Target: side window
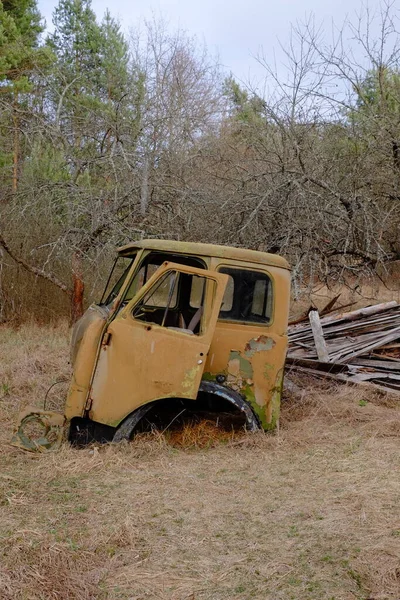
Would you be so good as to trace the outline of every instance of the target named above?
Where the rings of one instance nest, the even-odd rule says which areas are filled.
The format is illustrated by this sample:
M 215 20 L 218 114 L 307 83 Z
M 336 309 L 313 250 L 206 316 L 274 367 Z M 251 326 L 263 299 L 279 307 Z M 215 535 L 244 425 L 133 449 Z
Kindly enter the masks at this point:
M 203 277 L 193 276 L 192 275 L 191 282 L 190 298 L 189 302 L 191 307 L 198 309 L 203 303 L 203 299 L 205 287 L 205 280 Z
M 155 324 L 172 329 L 178 330 L 189 335 L 198 335 L 203 331 L 204 325 L 203 321 L 205 292 L 207 279 L 193 274 L 172 270 L 163 274 L 133 309 L 131 314 L 135 319 Z
M 115 261 L 109 276 L 100 304 L 110 305 L 117 296 L 128 274 L 135 257 L 136 253 L 128 257 L 124 257 L 118 256 Z
M 135 318 L 139 318 L 139 314 L 159 308 L 173 309 L 176 305 L 179 279 L 179 273 L 175 271 L 170 271 L 165 274 L 149 291 L 139 304 L 134 310 L 133 315 Z
M 133 297 L 158 269 L 160 265 L 150 263 L 142 266 L 133 279 L 126 293 L 125 297 L 125 301 L 130 301 Z
M 265 314 L 265 309 L 264 302 L 267 297 L 268 292 L 267 289 L 268 285 L 268 281 L 263 279 L 263 280 L 258 279 L 255 282 L 251 313 L 255 315 L 262 316 Z
M 180 264 L 185 264 L 199 268 L 205 267 L 205 264 L 201 260 L 192 257 L 180 256 L 167 253 L 154 253 L 152 252 L 144 259 L 140 268 L 136 273 L 125 293 L 124 300 L 124 304 L 130 301 L 139 291 L 142 287 L 152 276 L 165 261 L 174 262 Z M 196 290 L 198 290 L 198 286 L 197 284 Z
M 271 278 L 265 273 L 244 269 L 240 269 L 228 267 L 220 267 L 219 272 L 227 274 L 229 279 L 218 319 L 223 319 L 267 324 L 271 322 L 273 309 L 273 288 Z
M 232 310 L 233 304 L 234 284 L 234 280 L 232 276 L 228 274 L 228 282 L 225 291 L 221 307 L 221 312 L 228 312 Z M 221 272 L 223 272 L 222 269 Z

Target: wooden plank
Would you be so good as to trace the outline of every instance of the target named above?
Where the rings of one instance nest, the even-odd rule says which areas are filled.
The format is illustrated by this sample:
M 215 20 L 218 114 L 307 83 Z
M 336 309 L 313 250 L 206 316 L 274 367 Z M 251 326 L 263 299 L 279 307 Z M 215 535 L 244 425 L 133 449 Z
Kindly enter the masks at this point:
M 309 312 L 309 319 L 314 339 L 316 351 L 319 360 L 323 362 L 330 362 L 330 360 L 323 333 L 319 315 L 317 310 L 314 309 Z
M 341 295 L 341 293 L 340 293 L 336 296 L 325 305 L 319 312 L 321 316 L 324 315 L 325 315 L 333 311 L 333 308 L 337 301 Z
M 338 373 L 336 374 L 303 367 L 295 365 L 291 365 L 290 369 L 314 376 L 318 378 L 326 379 L 330 379 L 359 386 L 367 389 L 368 390 L 378 390 L 387 394 L 391 394 L 396 396 L 396 398 L 400 398 L 400 390 L 398 390 L 394 387 L 390 387 L 390 383 L 388 381 L 388 387 L 370 382 L 362 382 L 352 381 L 351 377 L 347 375 Z
M 313 307 L 311 304 L 310 306 L 305 313 L 304 313 L 299 317 L 294 320 L 290 321 L 289 320 L 288 326 L 291 327 L 298 324 L 306 322 L 308 323 L 308 316 L 309 312 Z
M 330 338 L 340 336 L 340 334 L 347 335 L 360 335 L 364 333 L 379 332 L 392 329 L 397 326 L 400 326 L 400 315 L 394 316 L 371 320 L 361 320 L 357 322 L 341 323 L 338 325 L 324 325 L 321 318 L 321 324 L 326 338 Z M 293 336 L 293 339 L 300 338 L 300 336 Z M 301 336 L 305 338 L 305 333 Z M 310 335 L 308 331 L 306 335 Z
M 390 391 L 397 390 L 400 392 L 400 385 L 394 384 L 393 382 L 389 381 L 388 381 L 384 383 L 385 387 L 390 388 Z M 379 380 L 377 380 L 377 384 L 379 384 Z M 374 383 L 376 382 L 372 382 L 370 383 Z
M 400 323 L 400 313 L 393 314 L 382 315 L 376 316 L 374 315 L 369 318 L 361 318 L 355 321 L 342 321 L 337 324 L 333 323 L 328 324 L 324 324 L 321 318 L 321 323 L 325 330 L 328 331 L 333 332 L 345 330 L 351 331 L 360 329 L 371 330 L 378 327 L 389 327 Z
M 313 345 L 309 344 L 305 344 L 300 342 L 296 342 L 295 345 L 299 346 L 308 350 L 314 351 L 315 349 L 315 347 Z
M 343 343 L 341 347 L 332 349 L 328 344 L 330 356 L 332 362 L 340 362 L 342 358 L 349 356 L 356 356 L 364 354 L 365 348 L 370 347 L 372 343 L 379 343 L 379 337 L 375 335 L 375 336 L 367 338 L 368 339 L 355 340 L 351 343 Z
M 395 349 L 400 348 L 400 343 L 396 343 L 394 344 L 389 344 L 385 345 L 380 348 L 381 350 L 390 349 Z
M 323 362 L 316 360 L 305 358 L 290 357 L 288 356 L 286 361 L 288 365 L 292 365 L 297 367 L 301 367 L 314 369 L 320 371 L 335 373 L 347 373 L 352 367 L 352 365 L 340 365 L 336 363 L 328 362 Z
M 353 366 L 370 367 L 376 369 L 382 369 L 398 371 L 400 372 L 400 361 L 395 362 L 387 361 L 383 359 L 382 360 L 376 359 L 369 359 L 357 358 Z M 349 365 L 353 363 L 348 363 Z
M 381 339 L 384 339 L 384 336 L 380 336 L 376 334 L 371 336 L 366 336 L 361 339 L 355 339 L 350 343 L 343 343 L 339 349 L 334 348 L 332 349 L 328 343 L 331 360 L 333 362 L 340 362 L 342 358 L 350 355 L 354 357 L 363 355 L 370 352 L 369 348 L 374 347 L 379 347 Z M 385 337 L 388 337 L 387 333 Z
M 328 301 L 328 302 L 319 312 L 320 316 L 329 314 L 329 313 L 349 307 L 355 304 L 355 302 L 353 302 L 334 308 L 334 306 L 341 295 L 340 293 L 332 299 Z M 299 317 L 294 320 L 290 321 L 288 324 L 289 327 L 302 323 L 308 322 L 308 317 L 310 310 L 315 309 L 314 305 L 310 305 L 309 309 Z
M 369 353 L 373 349 L 377 348 L 383 344 L 397 339 L 400 335 L 400 327 L 396 327 L 390 334 L 383 338 L 378 339 L 377 341 L 356 351 L 337 360 L 337 362 L 342 363 L 346 363 L 350 361 L 354 358 L 361 355 Z
M 385 303 L 374 305 L 360 309 L 350 312 L 328 317 L 323 317 L 322 321 L 322 325 L 335 322 L 343 319 L 347 321 L 351 321 L 355 320 L 359 318 L 363 318 L 367 316 L 374 315 L 399 306 L 396 301 L 391 301 Z
M 373 372 L 359 373 L 351 377 L 351 381 L 365 381 L 373 379 L 386 380 L 386 379 L 390 380 L 399 381 L 400 383 L 400 374 L 396 375 L 392 373 L 384 373 L 377 371 Z
M 377 315 L 396 308 L 400 309 L 400 305 L 395 301 L 390 301 L 390 302 L 369 306 L 349 312 L 331 316 L 322 317 L 321 322 L 322 326 L 342 321 L 345 323 L 349 323 L 361 319 L 367 319 L 372 316 Z M 292 327 L 292 332 L 293 334 L 302 332 L 310 326 L 303 323 L 300 323 Z M 394 312 L 394 316 L 398 316 L 398 313 Z
M 332 324 L 324 325 L 323 319 L 320 319 L 324 334 L 325 340 L 339 338 L 346 335 L 352 337 L 369 333 L 384 332 L 392 329 L 397 326 L 400 326 L 400 314 L 395 314 L 365 319 L 361 319 L 357 322 L 342 322 L 338 324 Z M 288 331 L 288 336 L 291 343 L 298 341 L 306 342 L 312 339 L 312 331 L 309 324 L 307 328 L 301 331 Z
M 398 357 L 392 357 L 388 355 L 384 354 L 380 354 L 375 352 L 370 353 L 371 358 L 372 357 L 376 357 L 382 359 L 383 357 L 385 361 L 389 361 L 398 362 Z M 378 350 L 382 349 L 380 348 L 376 349 Z

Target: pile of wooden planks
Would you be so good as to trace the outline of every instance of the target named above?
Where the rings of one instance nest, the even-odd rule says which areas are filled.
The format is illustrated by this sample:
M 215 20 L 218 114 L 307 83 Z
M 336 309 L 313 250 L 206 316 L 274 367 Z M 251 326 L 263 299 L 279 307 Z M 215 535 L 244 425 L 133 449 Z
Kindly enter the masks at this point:
M 369 382 L 380 388 L 400 392 L 400 304 L 394 301 L 344 313 L 320 317 L 317 309 L 310 309 L 307 320 L 289 326 L 289 348 L 287 362 L 293 369 L 307 372 L 311 374 L 356 383 Z

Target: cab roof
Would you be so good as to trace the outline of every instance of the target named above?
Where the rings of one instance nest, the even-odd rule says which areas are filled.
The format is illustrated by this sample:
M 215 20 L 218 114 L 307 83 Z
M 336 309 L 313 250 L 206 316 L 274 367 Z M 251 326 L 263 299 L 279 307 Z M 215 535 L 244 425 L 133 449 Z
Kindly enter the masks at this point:
M 264 252 L 240 248 L 210 244 L 168 240 L 154 239 L 146 239 L 129 243 L 117 249 L 119 254 L 128 255 L 130 251 L 141 249 L 153 250 L 161 252 L 169 252 L 189 255 L 206 256 L 224 258 L 273 266 L 286 269 L 290 269 L 288 262 L 282 257 L 278 255 Z

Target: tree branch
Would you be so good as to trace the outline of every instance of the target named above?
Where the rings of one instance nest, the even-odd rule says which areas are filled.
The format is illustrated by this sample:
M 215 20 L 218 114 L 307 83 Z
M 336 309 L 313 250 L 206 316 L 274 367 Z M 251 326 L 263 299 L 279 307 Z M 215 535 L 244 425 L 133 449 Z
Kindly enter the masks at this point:
M 28 263 L 23 259 L 15 255 L 9 247 L 0 232 L 0 245 L 11 258 L 18 264 L 22 266 L 25 270 L 50 282 L 57 287 L 63 291 L 68 297 L 72 297 L 72 290 L 53 274 Z

